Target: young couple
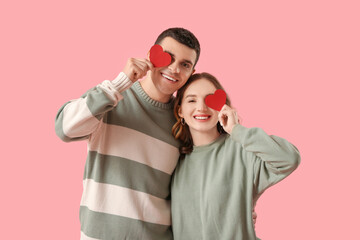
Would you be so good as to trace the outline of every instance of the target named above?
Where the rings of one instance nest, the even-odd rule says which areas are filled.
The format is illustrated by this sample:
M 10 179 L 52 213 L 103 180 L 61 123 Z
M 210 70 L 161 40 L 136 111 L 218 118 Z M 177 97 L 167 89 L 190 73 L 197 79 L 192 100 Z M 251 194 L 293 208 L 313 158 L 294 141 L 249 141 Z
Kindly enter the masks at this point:
M 86 93 L 80 98 L 67 103 L 60 109 L 56 118 L 56 132 L 63 141 L 88 140 L 88 152 L 83 181 L 83 192 L 80 209 L 81 239 L 188 239 L 256 239 L 252 214 L 255 203 L 264 190 L 289 175 L 299 164 L 299 153 L 293 145 L 281 138 L 268 135 L 259 128 L 246 128 L 238 123 L 236 111 L 232 109 L 229 100 L 219 112 L 208 107 L 205 103 L 205 97 L 222 88 L 218 81 L 211 75 L 206 73 L 193 75 L 200 52 L 199 42 L 191 32 L 182 28 L 170 28 L 161 33 L 155 43 L 161 45 L 165 52 L 171 55 L 172 61 L 168 66 L 155 68 L 148 59 L 138 59 L 130 58 L 123 70 L 113 81 L 106 80 Z M 175 99 L 171 96 L 179 89 Z

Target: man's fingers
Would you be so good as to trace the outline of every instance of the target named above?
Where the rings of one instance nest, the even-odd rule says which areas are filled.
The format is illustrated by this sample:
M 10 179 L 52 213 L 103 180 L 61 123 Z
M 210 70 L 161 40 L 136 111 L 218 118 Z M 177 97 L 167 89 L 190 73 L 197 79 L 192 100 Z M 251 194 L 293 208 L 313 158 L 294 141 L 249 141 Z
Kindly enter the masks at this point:
M 143 71 L 146 72 L 151 69 L 151 67 L 147 61 L 146 59 L 135 59 L 133 63 L 135 63 L 133 64 Z
M 145 71 L 147 72 L 149 70 L 153 71 L 154 70 L 154 66 L 153 65 L 149 60 L 145 59 L 141 59 L 143 58 L 139 59 L 135 59 L 134 63 L 139 66 L 141 66 L 141 70 L 142 68 L 144 72 Z
M 149 60 L 145 59 L 144 58 L 146 65 L 147 63 L 147 65 L 149 69 L 149 70 L 153 71 L 154 70 L 154 66 L 153 65 Z
M 129 58 L 125 67 L 123 71 L 130 79 L 130 80 L 134 82 L 143 77 L 147 74 L 147 71 L 154 67 L 152 65 L 149 61 L 145 59 L 137 58 Z

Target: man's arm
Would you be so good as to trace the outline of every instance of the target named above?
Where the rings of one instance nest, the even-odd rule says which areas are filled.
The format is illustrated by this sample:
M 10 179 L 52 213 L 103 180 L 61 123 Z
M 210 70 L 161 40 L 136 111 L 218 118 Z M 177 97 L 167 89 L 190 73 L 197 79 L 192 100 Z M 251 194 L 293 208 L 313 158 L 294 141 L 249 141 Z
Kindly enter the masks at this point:
M 94 88 L 90 90 L 80 98 L 69 102 L 63 105 L 58 112 L 55 122 L 55 129 L 58 136 L 65 142 L 87 139 L 97 128 L 104 114 L 108 111 L 112 110 L 122 98 L 121 92 L 125 91 L 127 89 L 136 81 L 146 75 L 147 71 L 153 68 L 152 64 L 147 59 L 138 59 L 130 58 L 122 72 L 112 81 L 106 80 Z

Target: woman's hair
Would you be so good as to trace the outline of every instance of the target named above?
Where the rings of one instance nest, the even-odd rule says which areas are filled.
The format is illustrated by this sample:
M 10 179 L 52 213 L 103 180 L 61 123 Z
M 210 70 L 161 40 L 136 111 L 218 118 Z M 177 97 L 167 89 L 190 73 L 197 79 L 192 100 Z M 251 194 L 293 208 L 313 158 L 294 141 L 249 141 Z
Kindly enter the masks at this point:
M 172 133 L 175 138 L 181 140 L 181 145 L 179 149 L 180 153 L 180 159 L 184 158 L 185 154 L 191 153 L 193 149 L 193 142 L 189 128 L 186 123 L 182 124 L 181 121 L 182 118 L 179 116 L 179 112 L 184 94 L 187 88 L 194 82 L 200 79 L 205 79 L 209 81 L 214 85 L 216 89 L 220 89 L 224 90 L 222 86 L 216 78 L 212 75 L 208 73 L 205 72 L 201 73 L 193 74 L 188 80 L 177 92 L 174 104 L 174 114 L 176 118 L 176 122 L 172 128 Z M 218 121 L 217 128 L 220 134 L 226 133 L 222 127 Z M 226 104 L 231 107 L 231 103 L 227 94 L 226 97 Z

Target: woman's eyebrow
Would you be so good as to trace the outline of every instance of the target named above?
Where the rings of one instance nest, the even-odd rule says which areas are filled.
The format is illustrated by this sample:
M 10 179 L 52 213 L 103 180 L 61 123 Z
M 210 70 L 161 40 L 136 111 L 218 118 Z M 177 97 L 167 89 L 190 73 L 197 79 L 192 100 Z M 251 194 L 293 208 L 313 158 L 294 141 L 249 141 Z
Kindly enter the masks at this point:
M 185 98 L 193 97 L 197 97 L 196 96 L 195 94 L 189 94 L 191 95 L 186 95 Z

